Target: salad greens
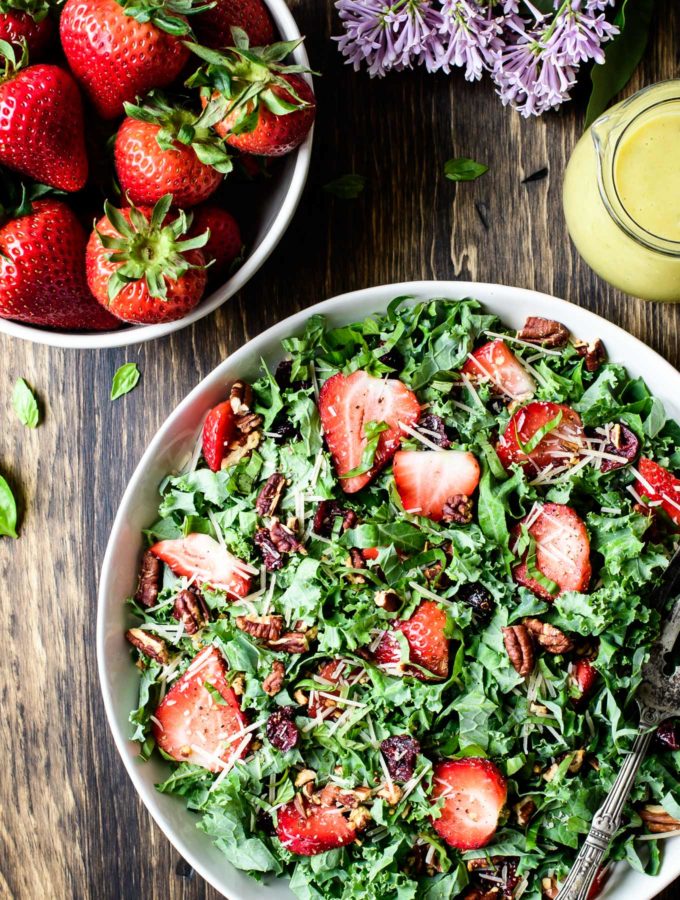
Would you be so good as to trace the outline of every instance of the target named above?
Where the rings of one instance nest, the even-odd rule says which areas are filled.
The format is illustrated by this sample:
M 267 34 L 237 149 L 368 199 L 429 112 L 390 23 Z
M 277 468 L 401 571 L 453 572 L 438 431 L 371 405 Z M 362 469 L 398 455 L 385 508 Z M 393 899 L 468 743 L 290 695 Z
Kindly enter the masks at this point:
M 589 429 L 621 421 L 641 439 L 643 452 L 663 465 L 680 467 L 680 430 L 639 378 L 631 378 L 621 365 L 607 363 L 591 374 L 572 344 L 553 352 L 523 344 L 475 300 L 410 303 L 397 297 L 385 313 L 336 328 L 312 315 L 303 334 L 283 342 L 292 365 L 280 381 L 265 367 L 254 386 L 254 409 L 264 417 L 262 443 L 232 468 L 213 473 L 200 462 L 162 482 L 158 519 L 145 532 L 148 543 L 198 532 L 222 539 L 232 553 L 259 569 L 262 558 L 252 540 L 258 524 L 254 504 L 266 478 L 278 471 L 288 479 L 279 516 L 300 521 L 305 553 L 290 553 L 282 569 L 253 584 L 248 598 L 231 602 L 222 591 L 203 589 L 213 619 L 196 636 L 188 637 L 172 616 L 173 600 L 182 583 L 166 566 L 157 605 L 150 610 L 130 601 L 134 615 L 172 648 L 168 666 L 141 656 L 140 705 L 131 713 L 132 735 L 145 759 L 155 750 L 150 720 L 165 690 L 204 644 L 215 643 L 229 663 L 229 678 L 242 681 L 241 704 L 253 724 L 280 707 L 294 706 L 301 739 L 295 749 L 279 752 L 266 738 L 264 724 L 256 731 L 247 756 L 220 777 L 192 763 L 175 763 L 159 790 L 182 798 L 203 830 L 233 865 L 258 877 L 287 874 L 293 892 L 302 899 L 357 898 L 446 900 L 459 896 L 475 878 L 467 863 L 475 857 L 503 857 L 518 864 L 516 895 L 539 900 L 544 880 L 565 875 L 638 725 L 634 696 L 647 650 L 658 632 L 663 611 L 651 607 L 652 588 L 659 583 L 678 536 L 660 520 L 640 514 L 627 487 L 635 482 L 629 466 L 605 473 L 593 465 L 575 466 L 552 480 L 534 478 L 517 466 L 505 471 L 493 449 L 512 414 L 489 382 L 471 386 L 457 374 L 474 346 L 502 334 L 537 379 L 536 398 L 571 405 Z M 318 386 L 339 370 L 347 374 L 359 369 L 402 379 L 431 414 L 443 418 L 457 448 L 473 452 L 483 468 L 472 523 L 463 526 L 403 513 L 389 464 L 358 494 L 344 496 L 324 445 L 316 402 Z M 405 732 L 418 738 L 421 749 L 409 793 L 394 807 L 375 795 L 369 805 L 372 821 L 358 843 L 308 858 L 284 850 L 271 827 L 278 807 L 295 797 L 295 775 L 302 767 L 316 771 L 319 785 L 332 780 L 348 788 L 382 784 L 379 741 Z M 566 592 L 547 602 L 513 581 L 511 529 L 539 500 L 571 505 L 586 523 L 591 543 L 592 587 L 588 593 Z M 434 760 L 466 756 L 490 757 L 508 778 L 508 807 L 496 835 L 486 848 L 461 853 L 446 846 L 432 828 L 429 795 Z M 446 681 L 390 676 L 360 654 L 396 616 L 375 605 L 376 590 L 392 590 L 404 601 L 397 617 L 406 620 L 424 597 L 434 597 L 446 611 L 452 661 Z M 573 705 L 568 657 L 541 655 L 530 678 L 519 677 L 505 651 L 501 629 L 536 615 L 577 639 L 596 642 L 597 689 L 584 709 Z M 655 751 L 644 763 L 611 856 L 649 874 L 659 870 L 662 840 L 641 840 L 640 804 L 657 803 L 673 814 L 678 811 L 680 751 Z M 351 688 L 352 704 L 340 716 L 315 724 L 298 700 L 320 686 L 313 679 L 322 663 L 343 658 L 368 675 Z M 235 617 L 267 610 L 319 630 L 311 651 L 297 655 L 275 652 L 238 630 Z M 339 518 L 330 540 L 311 531 L 314 512 L 323 499 L 334 499 L 357 514 L 356 524 L 342 534 Z M 494 613 L 486 625 L 476 618 L 461 588 L 481 583 L 494 599 Z M 272 698 L 261 687 L 276 659 L 286 668 L 284 688 Z M 378 548 L 377 558 L 358 572 L 347 563 L 351 548 Z M 529 797 L 537 808 L 527 825 L 519 823 L 516 806 Z M 361 468 L 370 466 L 380 430 L 374 423 Z M 447 576 L 436 586 L 429 585 L 423 570 L 438 563 Z M 416 438 L 407 437 L 401 448 L 424 449 Z M 386 360 L 398 359 L 396 372 Z

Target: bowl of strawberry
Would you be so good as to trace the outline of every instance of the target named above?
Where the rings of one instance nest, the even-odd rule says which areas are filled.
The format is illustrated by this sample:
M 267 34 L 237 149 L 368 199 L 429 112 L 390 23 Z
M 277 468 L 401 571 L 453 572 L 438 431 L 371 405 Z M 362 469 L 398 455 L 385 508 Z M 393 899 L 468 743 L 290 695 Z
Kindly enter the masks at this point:
M 316 107 L 308 61 L 297 26 L 283 0 L 165 0 L 161 3 L 150 0 L 5 0 L 0 11 L 0 333 L 66 348 L 119 346 L 157 338 L 197 321 L 220 306 L 250 279 L 280 240 L 297 207 L 307 177 Z
M 131 479 L 115 521 L 102 570 L 98 610 L 98 656 L 105 706 L 119 751 L 142 800 L 178 850 L 218 891 L 237 900 L 271 897 L 484 900 L 553 900 L 636 732 L 638 713 L 632 694 L 664 613 L 651 600 L 677 545 L 680 526 L 679 373 L 633 337 L 585 310 L 535 292 L 484 284 L 418 282 L 381 287 L 337 297 L 280 323 L 230 356 L 184 400 L 155 437 Z M 680 721 L 662 722 L 591 896 L 648 900 L 679 874 L 677 788 L 680 777 Z

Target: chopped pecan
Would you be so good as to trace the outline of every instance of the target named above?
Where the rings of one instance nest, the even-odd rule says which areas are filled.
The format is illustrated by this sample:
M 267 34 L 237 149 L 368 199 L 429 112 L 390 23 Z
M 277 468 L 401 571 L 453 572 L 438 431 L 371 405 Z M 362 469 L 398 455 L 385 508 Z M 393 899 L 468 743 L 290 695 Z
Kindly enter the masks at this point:
M 600 470 L 605 473 L 625 466 L 635 461 L 640 449 L 640 442 L 637 436 L 631 429 L 620 423 L 616 423 L 607 427 L 609 439 L 602 448 L 603 452 L 620 459 L 602 459 L 600 463 Z
M 284 621 L 283 616 L 275 614 L 265 615 L 261 616 L 250 614 L 243 616 L 236 616 L 235 623 L 237 628 L 257 639 L 269 643 L 278 640 L 282 633 Z
M 662 806 L 654 804 L 646 804 L 640 811 L 640 815 L 650 832 L 655 833 L 662 833 L 680 831 L 680 821 L 666 812 Z
M 221 467 L 223 470 L 234 466 L 242 459 L 250 455 L 255 448 L 259 445 L 261 438 L 261 432 L 257 431 L 251 431 L 250 433 L 241 435 L 228 443 L 225 449 L 225 454 L 222 460 Z
M 243 434 L 246 435 L 250 434 L 260 428 L 264 420 L 262 416 L 248 411 L 247 413 L 237 416 L 234 421 L 237 429 Z
M 314 770 L 308 769 L 302 769 L 295 778 L 294 785 L 297 788 L 301 788 L 308 784 L 312 783 L 316 780 L 317 774 Z
M 537 316 L 531 316 L 526 319 L 524 326 L 517 334 L 518 338 L 529 343 L 534 343 L 549 348 L 565 347 L 569 337 L 569 331 L 562 323 Z
M 177 594 L 172 611 L 172 617 L 183 623 L 187 635 L 193 635 L 207 624 L 210 619 L 210 611 L 200 591 L 193 591 L 189 589 L 184 589 Z
M 329 781 L 322 790 L 315 795 L 315 802 L 324 807 L 339 806 L 348 809 L 356 809 L 371 796 L 371 789 L 367 787 L 360 787 L 352 789 L 342 787 Z
M 444 504 L 443 509 L 442 521 L 445 523 L 453 523 L 463 525 L 469 524 L 472 520 L 473 514 L 473 504 L 471 498 L 464 494 L 458 494 L 448 498 Z
M 144 552 L 140 566 L 138 585 L 134 598 L 137 603 L 147 608 L 155 605 L 157 601 L 159 591 L 161 570 L 162 565 L 160 560 L 148 550 Z
M 269 477 L 260 491 L 256 501 L 255 507 L 258 514 L 262 517 L 268 517 L 274 515 L 282 497 L 286 484 L 286 480 L 284 475 L 278 472 L 273 474 Z
M 360 549 L 356 548 L 351 548 L 348 556 L 346 562 L 347 567 L 356 570 L 366 569 L 366 562 Z M 347 580 L 352 584 L 366 584 L 366 579 L 363 575 L 356 572 L 346 574 Z
M 360 832 L 366 829 L 370 823 L 372 819 L 370 811 L 364 806 L 360 806 L 351 810 L 348 818 L 350 826 L 353 826 L 356 831 Z
M 320 502 L 316 510 L 312 528 L 313 532 L 327 538 L 332 535 L 336 518 L 342 518 L 341 529 L 343 532 L 353 527 L 357 521 L 356 513 L 352 510 L 344 508 L 335 500 L 325 500 Z
M 560 755 L 542 774 L 543 779 L 550 783 L 553 780 L 560 766 L 568 757 L 570 761 L 566 771 L 570 774 L 577 774 L 582 768 L 585 758 L 585 749 L 579 749 L 575 751 L 568 751 Z
M 429 414 L 422 417 L 418 422 L 415 429 L 421 433 L 431 442 L 444 449 L 448 449 L 451 445 L 451 441 L 448 436 L 445 422 L 441 417 L 434 414 Z
M 521 677 L 526 677 L 533 671 L 535 662 L 533 645 L 530 634 L 526 626 L 520 624 L 502 628 L 504 644 L 510 660 L 515 669 Z
M 140 628 L 131 628 L 126 633 L 126 638 L 139 652 L 162 665 L 167 665 L 169 660 L 168 648 L 165 640 Z
M 397 805 L 401 799 L 403 792 L 401 787 L 393 782 L 391 785 L 386 784 L 379 790 L 377 792 L 376 796 L 384 799 L 389 806 L 393 807 Z
M 547 900 L 556 900 L 559 890 L 557 881 L 555 876 L 549 876 L 547 877 L 543 877 L 541 882 L 542 894 Z
M 517 822 L 520 827 L 526 826 L 532 819 L 537 809 L 536 803 L 534 801 L 531 797 L 525 797 L 515 804 L 513 808 Z
M 401 605 L 401 600 L 399 596 L 396 592 L 389 590 L 380 590 L 375 593 L 374 598 L 375 603 L 378 607 L 383 609 L 387 612 L 394 612 L 398 610 Z
M 284 525 L 274 517 L 269 531 L 270 537 L 276 549 L 280 553 L 289 554 L 300 550 L 302 545 L 296 536 L 294 530 L 288 525 Z
M 236 696 L 243 696 L 245 692 L 245 679 L 243 674 L 239 673 L 234 676 L 230 683 L 231 687 L 233 691 Z
M 450 586 L 451 582 L 444 570 L 444 567 L 441 562 L 436 562 L 427 567 L 423 571 L 423 575 L 428 583 L 435 585 L 437 587 L 444 589 Z
M 284 683 L 285 673 L 285 667 L 281 661 L 275 660 L 272 664 L 272 668 L 269 674 L 265 679 L 262 686 L 265 693 L 270 696 L 274 696 L 281 691 Z
M 280 523 L 275 516 L 269 528 L 259 528 L 254 535 L 254 542 L 260 549 L 265 567 L 269 571 L 277 571 L 285 564 L 284 555 L 303 550 L 302 544 L 297 538 L 293 529 Z
M 585 359 L 585 366 L 588 372 L 594 372 L 598 370 L 607 357 L 605 348 L 603 343 L 599 338 L 589 343 L 582 341 L 577 341 L 574 345 L 576 352 Z
M 293 695 L 295 700 L 299 705 L 304 706 L 308 705 L 309 701 L 309 697 L 303 690 L 297 689 Z
M 252 389 L 248 383 L 237 379 L 232 386 L 229 399 L 232 410 L 237 415 L 243 415 L 249 412 L 252 402 Z
M 551 624 L 542 621 L 536 618 L 526 618 L 523 623 L 536 642 L 547 652 L 553 654 L 563 654 L 572 650 L 574 646 L 573 641 L 558 628 Z
M 279 639 L 267 641 L 270 649 L 291 654 L 300 654 L 305 652 L 309 649 L 311 637 L 309 632 L 286 632 Z

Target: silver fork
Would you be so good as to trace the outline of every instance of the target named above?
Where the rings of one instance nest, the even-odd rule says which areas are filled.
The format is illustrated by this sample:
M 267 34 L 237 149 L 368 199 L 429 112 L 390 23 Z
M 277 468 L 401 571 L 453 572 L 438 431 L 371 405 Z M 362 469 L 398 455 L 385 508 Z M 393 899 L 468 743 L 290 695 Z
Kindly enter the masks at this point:
M 617 779 L 604 802 L 594 815 L 590 831 L 567 877 L 559 890 L 556 900 L 585 900 L 604 857 L 620 824 L 623 809 L 631 791 L 638 771 L 648 751 L 656 727 L 665 719 L 680 714 L 680 666 L 670 674 L 665 674 L 666 656 L 673 648 L 680 633 L 680 602 L 678 600 L 665 624 L 658 640 L 653 646 L 648 661 L 642 669 L 643 679 L 638 692 L 637 700 L 640 711 L 639 730 L 630 752 L 625 758 Z M 680 551 L 677 551 L 669 565 L 664 581 L 655 598 L 655 606 L 660 607 L 665 604 L 680 580 Z

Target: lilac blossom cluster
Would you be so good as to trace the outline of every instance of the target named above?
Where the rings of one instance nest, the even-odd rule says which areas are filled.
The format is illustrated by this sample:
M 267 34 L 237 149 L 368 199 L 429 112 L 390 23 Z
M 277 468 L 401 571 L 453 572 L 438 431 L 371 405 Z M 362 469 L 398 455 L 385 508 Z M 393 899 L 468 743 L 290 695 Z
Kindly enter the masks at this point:
M 557 107 L 569 98 L 581 65 L 588 62 L 603 63 L 602 45 L 619 31 L 606 17 L 607 7 L 615 6 L 615 0 L 553 0 L 551 10 L 542 12 L 531 0 L 335 0 L 344 33 L 336 38 L 341 52 L 357 71 L 363 64 L 371 76 L 380 76 L 422 64 L 431 72 L 463 68 L 466 80 L 479 80 L 486 71 L 493 80 L 503 104 L 510 105 L 526 116 L 537 115 Z

